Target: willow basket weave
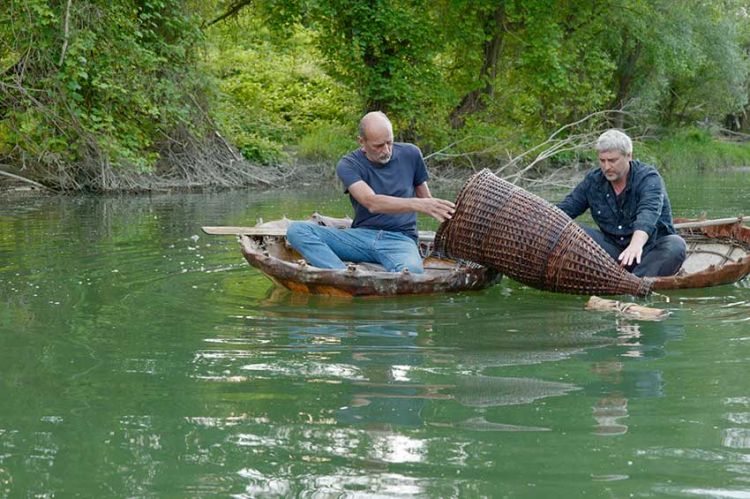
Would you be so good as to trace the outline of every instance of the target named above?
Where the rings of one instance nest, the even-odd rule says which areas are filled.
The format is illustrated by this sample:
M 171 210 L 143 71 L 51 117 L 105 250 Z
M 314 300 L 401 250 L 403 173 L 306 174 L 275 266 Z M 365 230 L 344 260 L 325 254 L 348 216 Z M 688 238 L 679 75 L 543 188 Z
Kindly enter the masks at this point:
M 451 257 L 471 260 L 496 269 L 509 277 L 535 288 L 551 291 L 578 294 L 628 294 L 644 296 L 650 292 L 651 280 L 636 277 L 623 269 L 592 239 L 562 211 L 545 200 L 523 189 L 501 179 L 486 169 L 471 177 L 458 193 L 454 217 L 441 225 L 436 233 L 435 249 Z

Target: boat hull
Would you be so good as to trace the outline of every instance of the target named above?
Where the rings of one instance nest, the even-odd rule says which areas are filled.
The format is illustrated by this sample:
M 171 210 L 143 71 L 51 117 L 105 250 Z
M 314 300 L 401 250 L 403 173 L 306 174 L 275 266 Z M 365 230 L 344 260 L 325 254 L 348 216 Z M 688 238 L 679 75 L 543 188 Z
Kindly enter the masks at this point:
M 241 235 L 240 242 L 243 254 L 248 263 L 260 270 L 278 285 L 297 293 L 337 296 L 377 296 L 445 293 L 484 289 L 500 281 L 501 275 L 495 270 L 472 263 L 462 263 L 454 260 L 429 257 L 424 260 L 425 273 L 421 274 L 387 272 L 369 264 L 355 264 L 344 270 L 322 269 L 308 265 L 287 244 L 284 236 L 257 236 Z

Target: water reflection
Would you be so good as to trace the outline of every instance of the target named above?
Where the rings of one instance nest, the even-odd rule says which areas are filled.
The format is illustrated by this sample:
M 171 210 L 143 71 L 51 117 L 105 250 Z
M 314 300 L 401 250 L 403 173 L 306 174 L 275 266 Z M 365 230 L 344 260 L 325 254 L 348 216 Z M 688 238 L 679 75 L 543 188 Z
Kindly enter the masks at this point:
M 597 393 L 598 397 L 592 407 L 592 414 L 595 421 L 593 433 L 600 436 L 616 436 L 628 433 L 629 399 L 633 397 L 644 398 L 662 397 L 664 393 L 664 383 L 662 374 L 659 370 L 640 369 L 631 361 L 642 362 L 663 356 L 668 342 L 681 340 L 684 336 L 684 328 L 677 318 L 667 322 L 636 322 L 616 317 L 615 321 L 616 349 L 606 349 L 591 353 L 596 359 L 591 370 L 598 380 L 586 387 L 586 391 Z M 609 357 L 600 357 L 600 353 L 608 353 Z M 626 359 L 630 360 L 626 368 Z
M 722 438 L 722 445 L 729 448 L 740 449 L 750 449 L 750 428 L 728 428 L 724 430 Z
M 750 397 L 738 397 L 726 399 L 724 403 L 731 411 L 724 415 L 731 426 L 724 428 L 721 435 L 721 443 L 722 447 L 729 449 L 731 453 L 726 466 L 727 472 L 733 475 L 739 481 L 750 484 Z
M 293 495 L 315 483 L 316 490 L 340 493 L 344 491 L 434 495 L 434 491 L 456 495 L 450 480 L 420 480 L 388 472 L 391 465 L 422 465 L 439 460 L 447 468 L 463 469 L 487 451 L 477 434 L 496 433 L 548 433 L 555 429 L 540 418 L 521 417 L 507 410 L 563 397 L 581 390 L 575 382 L 555 379 L 534 371 L 544 365 L 567 361 L 592 349 L 615 345 L 619 340 L 598 335 L 610 322 L 578 310 L 563 314 L 539 328 L 538 315 L 530 312 L 527 325 L 522 321 L 506 322 L 502 317 L 509 312 L 485 307 L 477 296 L 445 298 L 424 297 L 395 300 L 337 300 L 274 294 L 218 325 L 192 358 L 192 376 L 225 401 L 210 412 L 233 411 L 231 417 L 196 415 L 189 420 L 194 424 L 220 430 L 221 440 L 197 441 L 188 451 L 196 462 L 211 454 L 212 445 L 217 445 L 231 456 L 248 456 L 249 462 L 237 474 L 244 481 L 242 495 L 252 496 L 262 491 Z M 290 449 L 305 466 L 303 475 L 259 462 L 275 463 Z M 465 320 L 467 306 L 473 307 L 471 320 Z
M 285 379 L 311 384 L 336 384 L 336 392 L 349 399 L 334 411 L 339 422 L 404 427 L 446 423 L 428 415 L 444 413 L 443 405 L 455 413 L 457 403 L 462 407 L 479 410 L 480 416 L 469 414 L 457 422 L 468 428 L 479 421 L 485 432 L 496 423 L 499 430 L 505 424 L 487 420 L 483 410 L 488 408 L 527 404 L 546 398 L 562 396 L 579 389 L 575 384 L 524 376 L 495 375 L 491 370 L 563 361 L 590 348 L 616 344 L 618 340 L 597 336 L 603 323 L 596 317 L 582 322 L 583 312 L 559 317 L 540 331 L 537 323 L 534 332 L 495 332 L 496 317 L 476 317 L 465 323 L 456 323 L 454 314 L 421 304 L 432 300 L 415 299 L 396 308 L 388 301 L 369 301 L 366 308 L 356 301 L 273 293 L 264 303 L 275 307 L 266 313 L 235 316 L 246 326 L 243 336 L 222 335 L 206 341 L 218 348 L 203 350 L 195 355 L 196 378 L 254 383 Z M 466 305 L 465 300 L 455 306 L 459 311 Z M 472 327 L 471 334 L 466 333 L 465 326 Z
M 478 296 L 443 298 L 427 297 L 392 300 L 336 300 L 273 292 L 256 306 L 245 306 L 242 314 L 233 314 L 208 337 L 192 359 L 193 378 L 209 384 L 206 388 L 218 392 L 235 414 L 224 418 L 197 416 L 189 421 L 221 430 L 224 436 L 218 445 L 232 455 L 249 455 L 252 461 L 277 462 L 279 454 L 293 450 L 306 470 L 302 476 L 271 466 L 247 465 L 237 473 L 244 481 L 243 496 L 267 492 L 290 495 L 314 482 L 317 490 L 332 493 L 389 491 L 393 494 L 457 495 L 450 480 L 420 480 L 389 472 L 389 465 L 421 465 L 439 460 L 447 468 L 462 469 L 491 449 L 477 440 L 479 433 L 548 433 L 555 429 L 540 418 L 521 417 L 507 410 L 560 398 L 581 391 L 576 382 L 547 378 L 540 366 L 568 361 L 590 350 L 618 344 L 619 340 L 598 334 L 610 325 L 609 320 L 579 310 L 563 312 L 539 326 L 537 313 L 530 309 L 528 319 L 506 321 L 509 311 L 486 307 Z M 199 456 L 209 454 L 210 442 L 203 442 L 190 453 Z
M 201 224 L 249 225 L 259 217 L 276 218 L 339 202 L 275 194 L 240 192 L 228 194 L 118 198 L 51 198 L 4 206 L 0 247 L 0 497 L 105 496 L 396 496 L 461 497 L 522 496 L 603 497 L 740 494 L 750 482 L 750 408 L 744 367 L 750 357 L 747 324 L 750 281 L 711 290 L 671 292 L 673 316 L 658 324 L 621 321 L 610 315 L 584 312 L 582 298 L 545 294 L 506 282 L 494 289 L 465 295 L 341 301 L 274 292 L 270 281 L 245 265 L 233 238 L 209 238 L 198 232 Z M 343 213 L 349 203 L 338 191 Z
M 628 399 L 620 394 L 614 393 L 598 400 L 593 408 L 593 415 L 596 422 L 594 433 L 598 435 L 620 435 L 628 432 L 628 426 L 621 420 L 628 417 Z

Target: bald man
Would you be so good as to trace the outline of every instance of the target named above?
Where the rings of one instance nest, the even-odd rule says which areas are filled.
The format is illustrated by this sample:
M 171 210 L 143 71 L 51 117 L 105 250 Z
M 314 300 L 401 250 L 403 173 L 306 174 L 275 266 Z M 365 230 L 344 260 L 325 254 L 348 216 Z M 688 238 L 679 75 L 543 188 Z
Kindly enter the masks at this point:
M 419 253 L 416 221 L 418 212 L 431 216 L 441 222 L 450 218 L 454 212 L 454 204 L 449 201 L 432 197 L 427 184 L 428 173 L 420 150 L 413 144 L 394 142 L 392 124 L 383 112 L 370 112 L 360 120 L 358 141 L 361 147 L 344 156 L 337 165 L 337 174 L 350 198 L 355 214 L 351 229 L 336 229 L 305 222 L 293 222 L 287 230 L 287 240 L 311 265 L 322 268 L 339 269 L 347 268 L 345 262 L 365 262 L 381 264 L 389 272 L 400 272 L 406 269 L 414 273 L 423 273 L 422 259 Z

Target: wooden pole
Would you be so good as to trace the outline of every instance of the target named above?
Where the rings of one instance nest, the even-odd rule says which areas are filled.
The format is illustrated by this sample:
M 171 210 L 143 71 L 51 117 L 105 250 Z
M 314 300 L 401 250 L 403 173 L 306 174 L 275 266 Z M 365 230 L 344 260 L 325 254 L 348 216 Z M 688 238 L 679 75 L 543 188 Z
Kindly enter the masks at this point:
M 286 235 L 286 228 L 270 227 L 221 226 L 205 226 L 201 228 L 206 234 L 213 235 L 246 235 L 269 236 L 282 236 Z M 737 217 L 677 223 L 673 224 L 676 229 L 680 229 L 695 228 L 750 221 L 750 216 L 739 216 Z M 420 240 L 433 241 L 435 233 L 431 231 L 419 231 Z M 38 184 L 39 187 L 45 187 Z
M 643 306 L 630 302 L 622 302 L 615 300 L 606 299 L 595 296 L 591 296 L 586 305 L 586 310 L 610 311 L 631 319 L 646 320 L 656 321 L 665 319 L 672 313 L 667 310 L 654 308 Z
M 743 222 L 750 221 L 750 216 L 739 216 L 737 217 L 707 220 L 702 220 L 689 222 L 675 223 L 674 225 L 675 229 L 679 229 L 696 228 L 720 225 L 729 224 L 738 222 L 742 223 Z
M 252 227 L 230 226 L 202 226 L 203 232 L 209 235 L 231 235 L 270 236 L 286 236 L 286 227 Z M 434 241 L 435 233 L 431 231 L 419 231 L 419 237 L 420 241 L 430 242 Z

